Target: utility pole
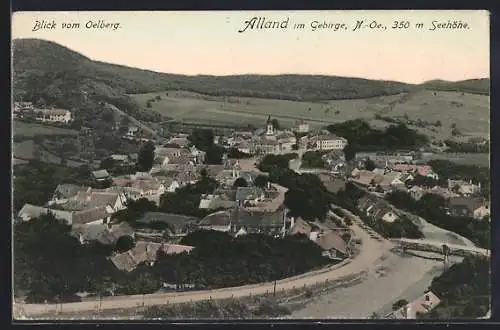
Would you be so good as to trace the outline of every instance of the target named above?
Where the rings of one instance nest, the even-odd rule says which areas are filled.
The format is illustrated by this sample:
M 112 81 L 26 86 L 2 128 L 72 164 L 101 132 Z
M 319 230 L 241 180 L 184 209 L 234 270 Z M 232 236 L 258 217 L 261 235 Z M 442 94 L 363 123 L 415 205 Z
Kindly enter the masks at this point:
M 275 278 L 274 283 L 273 297 L 274 296 L 276 295 L 276 287 L 277 281 Z

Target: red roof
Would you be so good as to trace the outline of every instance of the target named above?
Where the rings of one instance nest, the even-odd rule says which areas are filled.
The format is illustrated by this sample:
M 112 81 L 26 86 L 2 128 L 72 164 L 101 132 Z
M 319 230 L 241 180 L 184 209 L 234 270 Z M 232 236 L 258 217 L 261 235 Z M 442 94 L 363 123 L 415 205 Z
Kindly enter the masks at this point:
M 423 176 L 427 176 L 432 170 L 431 166 L 427 165 L 421 165 L 401 164 L 391 164 L 390 168 L 393 170 L 403 172 L 411 172 L 416 171 L 419 175 Z

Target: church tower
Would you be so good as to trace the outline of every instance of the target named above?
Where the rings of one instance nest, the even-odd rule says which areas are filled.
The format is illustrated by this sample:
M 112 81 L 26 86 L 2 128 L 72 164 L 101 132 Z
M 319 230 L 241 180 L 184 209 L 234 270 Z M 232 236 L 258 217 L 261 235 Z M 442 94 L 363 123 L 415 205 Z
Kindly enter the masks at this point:
M 274 133 L 274 127 L 273 123 L 271 119 L 271 117 L 269 114 L 267 121 L 267 126 L 266 135 L 274 135 L 275 131 Z

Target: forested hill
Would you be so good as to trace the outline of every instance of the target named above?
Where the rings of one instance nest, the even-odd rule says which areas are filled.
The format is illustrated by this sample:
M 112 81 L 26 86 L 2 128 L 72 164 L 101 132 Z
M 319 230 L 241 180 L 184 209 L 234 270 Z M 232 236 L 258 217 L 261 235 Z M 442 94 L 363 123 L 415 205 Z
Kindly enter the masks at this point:
M 484 78 L 480 79 L 472 79 L 453 82 L 441 80 L 434 80 L 426 82 L 421 85 L 426 89 L 446 91 L 454 91 L 475 94 L 489 95 L 490 87 L 490 79 Z
M 278 75 L 274 76 L 256 75 L 212 76 L 190 76 L 161 73 L 94 61 L 65 47 L 52 42 L 36 39 L 15 39 L 13 43 L 14 83 L 14 98 L 36 100 L 40 98 L 53 103 L 67 103 L 60 106 L 77 106 L 84 94 L 86 95 L 109 98 L 122 96 L 128 94 L 164 91 L 170 89 L 191 91 L 210 95 L 241 96 L 309 101 L 317 100 L 363 98 L 401 93 L 420 86 L 396 82 L 330 76 L 308 75 Z M 485 84 L 481 81 L 464 83 L 448 83 L 455 89 L 466 88 L 465 92 L 476 91 L 489 92 L 489 81 L 485 90 L 481 90 Z M 446 83 L 438 83 L 440 89 L 446 88 Z

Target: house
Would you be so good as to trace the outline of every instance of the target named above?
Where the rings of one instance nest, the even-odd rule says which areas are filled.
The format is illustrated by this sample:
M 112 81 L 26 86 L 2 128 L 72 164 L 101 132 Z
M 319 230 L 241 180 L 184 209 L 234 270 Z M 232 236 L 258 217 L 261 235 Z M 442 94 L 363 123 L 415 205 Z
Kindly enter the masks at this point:
M 228 232 L 234 234 L 238 232 L 242 229 L 247 233 L 264 233 L 272 235 L 284 235 L 285 231 L 285 214 L 283 210 L 274 212 L 251 211 L 238 207 L 229 210 L 219 211 L 211 214 L 204 218 L 197 224 L 200 229 Z
M 490 216 L 490 207 L 489 202 L 488 204 L 484 204 L 474 210 L 473 215 L 474 219 L 483 219 Z
M 59 184 L 56 188 L 51 199 L 48 203 L 48 205 L 57 204 L 66 202 L 70 198 L 76 196 L 80 192 L 87 192 L 91 190 L 91 187 L 82 186 L 78 185 L 70 184 Z
M 322 134 L 314 136 L 310 139 L 309 143 L 314 149 L 319 150 L 343 150 L 348 143 L 345 138 L 339 137 L 333 134 Z
M 188 138 L 179 136 L 180 137 L 175 137 L 171 138 L 168 142 L 168 144 L 175 145 L 179 146 L 181 148 L 185 148 L 189 146 L 190 142 Z
M 305 133 L 309 132 L 310 126 L 309 128 L 309 124 L 302 121 L 298 123 L 295 129 L 296 132 L 299 133 Z
M 27 204 L 19 211 L 18 216 L 21 220 L 26 221 L 36 218 L 44 214 L 51 213 L 58 219 L 65 221 L 69 225 L 96 224 L 105 224 L 109 223 L 111 216 L 106 207 L 96 207 L 79 211 L 74 211 L 58 210 Z
M 429 193 L 438 195 L 442 196 L 446 200 L 451 198 L 460 196 L 460 195 L 449 190 L 449 189 L 438 186 L 435 186 L 429 189 L 426 189 L 426 192 Z
M 431 166 L 429 165 L 424 165 L 404 164 L 398 163 L 396 164 L 392 163 L 387 166 L 391 169 L 391 170 L 401 172 L 407 172 L 426 177 L 432 178 L 438 181 L 439 177 L 435 172 L 434 173 Z
M 127 132 L 126 136 L 133 137 L 137 135 L 139 131 L 139 128 L 135 126 L 129 126 Z
M 384 192 L 390 192 L 393 188 L 404 187 L 406 187 L 405 186 L 404 182 L 399 179 L 399 178 L 401 174 L 400 172 L 390 172 L 383 174 L 382 180 L 378 183 L 376 184 L 381 187 Z
M 226 209 L 235 207 L 237 203 L 234 199 L 230 199 L 226 194 L 205 194 L 201 196 L 199 207 L 201 209 Z
M 109 173 L 104 169 L 101 170 L 93 171 L 92 174 L 93 179 L 98 182 L 104 182 L 112 179 Z
M 324 250 L 323 255 L 331 259 L 336 260 L 341 260 L 345 259 L 348 255 L 348 249 L 346 243 L 339 232 L 335 231 L 329 231 L 327 232 L 318 234 L 315 243 L 318 245 Z
M 175 192 L 180 186 L 179 182 L 176 181 L 173 177 L 165 176 L 155 176 L 155 177 L 159 182 L 163 184 L 166 193 L 167 192 Z
M 23 221 L 28 221 L 39 217 L 46 214 L 51 213 L 58 219 L 63 220 L 68 224 L 71 225 L 72 219 L 72 212 L 71 212 L 43 207 L 30 204 L 25 204 L 18 213 L 17 217 Z
M 309 237 L 312 231 L 312 226 L 301 218 L 297 218 L 299 219 L 294 220 L 289 231 L 289 235 L 294 235 L 301 234 L 305 235 Z
M 72 120 L 71 112 L 69 110 L 59 109 L 36 109 L 34 110 L 35 118 L 36 120 L 44 122 L 55 122 L 67 124 Z
M 141 194 L 141 196 L 147 196 L 160 195 L 167 191 L 163 183 L 161 183 L 158 179 L 154 178 L 150 179 L 140 179 L 136 180 L 131 183 L 130 187 L 133 188 Z
M 153 265 L 157 258 L 158 252 L 160 250 L 167 255 L 172 254 L 187 253 L 191 252 L 194 248 L 193 246 L 149 242 L 141 241 L 137 241 L 134 247 L 128 251 L 111 256 L 110 259 L 117 268 L 124 271 L 130 272 L 136 268 L 140 263 L 148 263 L 149 265 Z
M 392 319 L 417 319 L 418 314 L 425 314 L 429 312 L 433 309 L 440 304 L 440 300 L 432 291 L 427 292 L 421 297 L 411 302 L 397 310 L 385 316 L 385 318 Z
M 194 162 L 196 156 L 193 156 L 191 152 L 187 149 L 177 148 L 157 147 L 155 150 L 155 163 L 161 167 L 165 167 L 169 164 L 186 164 L 190 162 Z
M 265 198 L 264 193 L 264 192 L 261 188 L 253 187 L 237 187 L 236 192 L 236 201 L 241 205 L 245 205 L 249 204 L 251 205 L 257 203 Z
M 363 212 L 368 216 L 374 219 L 378 220 L 382 220 L 386 222 L 394 222 L 399 218 L 397 214 L 393 211 L 391 206 L 383 200 L 379 200 L 372 196 L 365 196 L 360 198 L 357 205 L 358 209 Z
M 206 152 L 198 149 L 194 146 L 193 145 L 190 149 L 191 157 L 195 164 L 203 164 L 205 160 L 206 156 Z
M 482 198 L 478 197 L 453 197 L 448 200 L 447 206 L 449 215 L 459 217 L 474 217 L 475 211 L 479 209 L 486 204 Z
M 416 186 L 414 186 L 409 189 L 408 190 L 409 195 L 414 199 L 418 201 L 425 193 L 424 189 L 422 187 Z
M 129 155 L 113 154 L 109 157 L 114 161 L 119 164 L 122 165 L 126 165 L 130 163 L 131 161 Z
M 113 245 L 117 242 L 120 237 L 125 236 L 135 237 L 135 233 L 133 228 L 126 222 L 123 222 L 118 224 L 108 224 L 74 225 L 71 230 L 71 235 L 79 239 L 81 244 L 86 244 L 90 242 L 95 241 L 105 245 Z
M 88 192 L 79 192 L 74 196 L 63 203 L 58 204 L 57 207 L 60 209 L 70 211 L 81 211 L 98 207 L 105 207 L 110 214 L 114 213 L 125 208 L 126 197 L 120 193 L 101 191 L 90 191 Z
M 277 236 L 284 236 L 286 228 L 286 218 L 284 210 L 279 210 L 275 212 L 255 211 L 247 210 L 243 208 L 237 207 L 231 211 L 232 223 L 231 233 L 237 233 L 242 227 L 246 233 L 260 233 Z
M 198 218 L 194 217 L 176 214 L 157 212 L 146 212 L 137 221 L 137 223 L 142 224 L 146 224 L 161 223 L 166 225 L 166 231 L 170 237 L 181 237 L 185 236 L 191 232 L 196 228 L 196 224 L 199 220 Z
M 271 136 L 266 136 L 260 139 L 253 141 L 253 145 L 251 147 L 251 153 L 256 154 L 279 154 L 281 151 L 281 147 L 280 143 L 276 140 L 271 138 Z
M 471 179 L 469 182 L 467 182 L 463 180 L 453 180 L 449 179 L 448 182 L 448 189 L 463 196 L 471 196 L 475 195 L 480 194 L 481 190 L 481 183 L 475 184 L 474 185 Z
M 386 202 L 382 200 L 377 201 L 377 202 L 366 209 L 366 214 L 376 220 L 383 220 L 383 221 L 391 223 L 395 221 L 399 218 L 395 212 L 393 211 L 391 206 Z
M 248 141 L 241 141 L 237 146 L 237 150 L 243 153 L 247 154 L 251 154 L 251 143 Z
M 197 225 L 199 229 L 206 230 L 213 230 L 225 232 L 230 232 L 232 227 L 232 216 L 231 212 L 227 211 L 218 211 L 207 216 L 200 221 L 199 221 Z

